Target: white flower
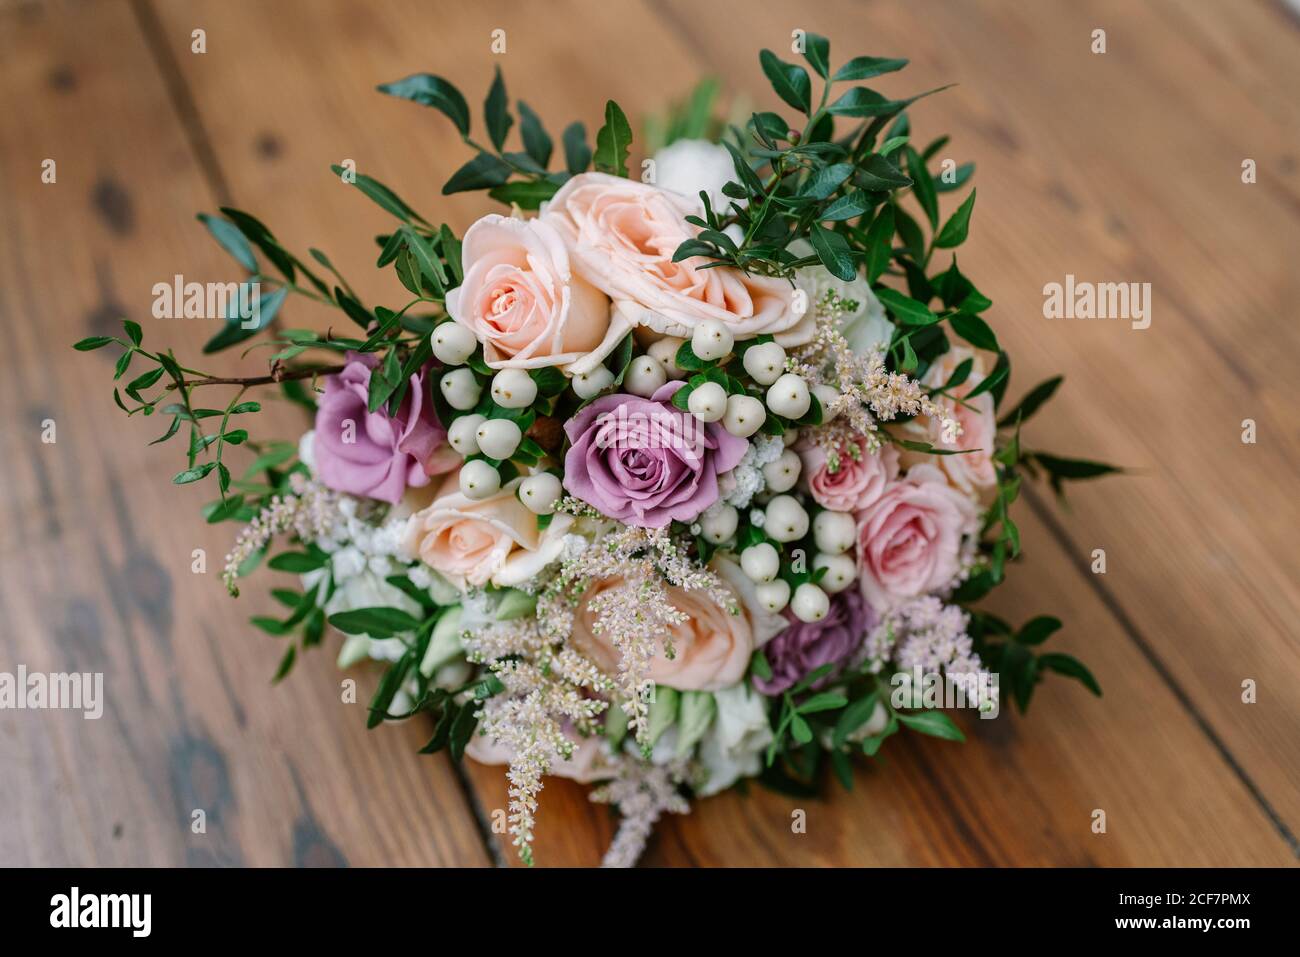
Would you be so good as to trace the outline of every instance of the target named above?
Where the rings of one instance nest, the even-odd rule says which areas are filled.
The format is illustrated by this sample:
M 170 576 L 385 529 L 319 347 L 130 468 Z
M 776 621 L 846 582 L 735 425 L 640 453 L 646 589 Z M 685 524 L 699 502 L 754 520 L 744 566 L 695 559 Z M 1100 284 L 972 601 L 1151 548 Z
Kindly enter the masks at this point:
M 771 743 L 772 735 L 767 714 L 767 699 L 743 681 L 714 693 L 717 709 L 715 720 L 701 741 L 698 758 L 708 772 L 708 779 L 696 792 L 702 797 L 718 793 L 728 788 L 740 778 L 757 775 L 761 771 L 764 750 Z
M 315 465 L 314 448 L 314 428 L 303 434 L 300 438 L 298 448 L 298 459 L 306 466 L 310 473 L 314 475 L 316 471 Z
M 734 165 L 729 152 L 721 145 L 702 140 L 678 140 L 655 153 L 655 185 L 698 201 L 698 195 L 701 190 L 707 192 L 712 209 L 720 214 L 728 212 L 733 201 L 722 193 L 722 186 L 736 178 Z M 746 200 L 736 200 L 741 207 L 746 206 Z
M 857 306 L 841 318 L 841 330 L 853 352 L 864 356 L 878 348 L 887 348 L 893 334 L 893 326 L 886 316 L 885 310 L 861 272 L 848 283 L 837 278 L 820 264 L 796 270 L 794 282 L 807 295 L 807 307 L 810 311 L 819 308 L 822 298 L 830 290 L 840 299 L 855 302 Z M 787 247 L 791 253 L 800 257 L 814 254 L 811 244 L 804 240 L 798 240 Z

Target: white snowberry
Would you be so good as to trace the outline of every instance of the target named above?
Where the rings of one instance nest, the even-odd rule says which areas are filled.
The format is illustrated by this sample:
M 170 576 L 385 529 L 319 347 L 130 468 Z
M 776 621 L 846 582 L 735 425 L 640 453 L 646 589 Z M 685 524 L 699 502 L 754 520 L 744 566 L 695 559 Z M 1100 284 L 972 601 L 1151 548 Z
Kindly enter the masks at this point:
M 761 542 L 746 548 L 742 551 L 740 557 L 742 569 L 751 580 L 760 583 L 773 581 L 780 569 L 780 557 L 774 546 L 767 542 Z
M 856 523 L 851 513 L 826 510 L 819 513 L 813 521 L 814 540 L 819 551 L 833 555 L 841 554 L 853 546 L 856 538 Z
M 493 459 L 504 460 L 513 455 L 522 440 L 522 432 L 518 424 L 512 420 L 501 418 L 483 421 L 475 432 L 480 452 Z
M 692 338 L 692 350 L 698 358 L 708 361 L 722 358 L 730 352 L 734 344 L 734 336 L 722 323 L 715 320 L 706 320 L 695 328 Z
M 624 380 L 623 387 L 626 392 L 643 397 L 648 398 L 659 388 L 667 382 L 667 374 L 662 364 L 650 355 L 642 355 L 633 359 L 628 367 Z
M 766 505 L 764 531 L 769 537 L 780 542 L 792 542 L 801 538 L 807 533 L 809 525 L 809 516 L 797 499 L 789 495 L 777 495 Z
M 825 591 L 813 583 L 805 583 L 798 586 L 791 601 L 791 608 L 796 617 L 805 622 L 810 623 L 818 621 L 825 617 L 829 610 L 829 598 Z
M 685 377 L 685 371 L 678 366 L 675 360 L 680 347 L 685 340 L 675 337 L 667 337 L 654 342 L 648 349 L 648 354 L 659 362 L 663 367 L 668 378 L 673 379 Z
M 825 566 L 827 570 L 820 582 L 820 586 L 829 593 L 833 594 L 843 590 L 855 581 L 857 576 L 857 568 L 852 556 L 845 554 L 832 555 L 819 552 L 814 559 L 813 565 L 814 571 Z
M 786 492 L 794 487 L 801 473 L 802 463 L 800 456 L 791 449 L 785 449 L 779 457 L 762 468 L 767 490 L 778 493 Z
M 826 384 L 816 384 L 812 390 L 812 394 L 817 398 L 822 410 L 822 424 L 830 423 L 838 414 L 830 409 L 830 405 L 841 394 L 839 389 Z
M 520 484 L 518 494 L 521 501 L 529 510 L 539 515 L 551 514 L 562 493 L 561 480 L 551 472 L 542 472 L 525 478 Z
M 688 407 L 690 412 L 703 422 L 710 423 L 719 420 L 725 413 L 727 406 L 727 395 L 722 386 L 714 382 L 706 382 L 693 390 L 690 394 L 688 400 Z
M 589 372 L 574 375 L 571 380 L 571 385 L 574 392 L 580 399 L 590 399 L 614 383 L 614 374 L 604 366 L 600 366 Z
M 442 323 L 434 329 L 431 340 L 433 354 L 440 362 L 450 365 L 463 365 L 474 351 L 478 342 L 473 333 L 468 327 L 453 321 Z
M 494 376 L 491 387 L 491 394 L 494 402 L 505 408 L 525 408 L 532 404 L 537 395 L 537 384 L 524 369 L 503 369 Z
M 462 456 L 467 457 L 480 451 L 478 444 L 476 433 L 479 427 L 486 421 L 486 417 L 480 414 L 470 414 L 457 417 L 452 423 L 448 430 L 448 441 L 452 448 Z
M 789 583 L 782 579 L 776 579 L 758 585 L 755 590 L 756 596 L 761 607 L 772 613 L 780 612 L 788 605 L 791 594 L 791 589 Z
M 718 508 L 711 509 L 700 516 L 698 521 L 701 533 L 705 540 L 713 544 L 721 544 L 731 539 L 735 533 L 738 526 L 739 516 L 737 510 L 729 505 L 724 505 Z
M 785 350 L 776 342 L 768 342 L 750 347 L 744 354 L 743 365 L 747 373 L 759 384 L 769 386 L 776 382 L 784 372 L 786 356 Z
M 476 500 L 486 498 L 500 490 L 500 476 L 496 469 L 482 459 L 467 461 L 462 467 L 459 474 L 459 489 L 466 497 Z
M 445 400 L 456 410 L 467 410 L 474 407 L 479 402 L 481 387 L 472 370 L 466 367 L 461 367 L 446 373 L 440 378 L 440 387 Z
M 789 419 L 798 419 L 806 414 L 811 404 L 810 395 L 805 381 L 799 376 L 793 373 L 785 373 L 776 380 L 768 390 L 766 397 L 768 407 L 777 414 Z
M 723 425 L 729 433 L 741 438 L 746 438 L 756 432 L 766 418 L 766 411 L 761 401 L 749 395 L 730 395 L 727 400 L 723 421 Z

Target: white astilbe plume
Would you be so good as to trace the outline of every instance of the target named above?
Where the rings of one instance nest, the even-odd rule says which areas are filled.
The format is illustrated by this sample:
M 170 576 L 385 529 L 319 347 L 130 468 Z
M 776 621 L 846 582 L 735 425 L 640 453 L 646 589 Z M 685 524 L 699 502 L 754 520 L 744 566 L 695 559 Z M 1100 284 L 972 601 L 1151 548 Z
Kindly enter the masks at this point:
M 942 406 L 934 402 L 920 383 L 901 373 L 891 373 L 886 370 L 883 348 L 859 355 L 852 350 L 840 327 L 846 304 L 832 291 L 827 291 L 816 303 L 816 332 L 812 341 L 792 352 L 786 367 L 812 384 L 826 384 L 838 389 L 840 394 L 829 401 L 824 410 L 825 425 L 817 430 L 819 441 L 828 451 L 849 445 L 850 432 L 867 438 L 868 450 L 874 452 L 881 444 L 877 423 L 892 420 L 901 415 L 927 415 L 941 423 L 943 441 L 952 444 L 961 433 L 960 423 Z
M 237 579 L 240 567 L 254 554 L 266 548 L 276 534 L 290 533 L 301 541 L 311 541 L 329 533 L 340 520 L 339 503 L 341 495 L 297 472 L 290 476 L 291 495 L 274 497 L 240 533 L 225 560 L 222 579 L 231 595 L 238 595 Z
M 650 663 L 660 644 L 671 658 L 670 629 L 684 618 L 668 599 L 667 585 L 689 590 L 702 589 L 734 614 L 740 613 L 732 592 L 714 572 L 699 565 L 667 531 L 613 525 L 576 499 L 564 499 L 559 508 L 595 526 L 589 529 L 596 541 L 584 547 L 567 548 L 554 576 L 539 588 L 536 616 L 489 624 L 465 631 L 461 636 L 469 661 L 483 665 L 501 681 L 503 690 L 482 702 L 478 732 L 510 749 L 508 827 L 521 858 L 531 864 L 534 821 L 544 777 L 555 764 L 571 757 L 575 747 L 572 732 L 585 736 L 602 734 L 601 717 L 613 699 L 621 700 L 640 744 L 648 746 L 648 704 L 645 694 Z M 624 583 L 592 599 L 593 624 L 620 652 L 619 675 L 610 677 L 568 644 L 576 606 L 590 582 L 619 577 Z M 643 818 L 641 804 L 629 805 Z
M 621 819 L 617 833 L 603 859 L 602 867 L 629 868 L 636 864 L 659 818 L 665 813 L 689 814 L 689 803 L 679 792 L 680 785 L 689 780 L 691 768 L 688 762 L 680 760 L 658 765 L 623 756 L 616 778 L 594 790 L 589 797 L 593 802 L 614 805 L 619 811 Z

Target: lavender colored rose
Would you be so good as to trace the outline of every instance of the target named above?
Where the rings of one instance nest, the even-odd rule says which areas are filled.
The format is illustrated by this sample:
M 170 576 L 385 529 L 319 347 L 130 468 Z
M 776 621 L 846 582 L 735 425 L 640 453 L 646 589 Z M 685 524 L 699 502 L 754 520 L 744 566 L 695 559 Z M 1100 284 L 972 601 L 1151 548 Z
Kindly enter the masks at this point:
M 828 613 L 821 621 L 809 623 L 800 621 L 787 612 L 790 624 L 764 647 L 764 652 L 773 673 L 770 679 L 753 678 L 754 686 L 765 695 L 780 694 L 797 683 L 811 672 L 827 664 L 835 665 L 831 672 L 814 684 L 813 688 L 822 688 L 832 680 L 860 647 L 867 633 L 879 620 L 857 589 L 847 589 L 832 596 Z
M 747 441 L 730 434 L 718 422 L 706 425 L 671 405 L 670 399 L 683 382 L 668 382 L 648 399 L 624 394 L 606 396 L 589 403 L 564 426 L 571 444 L 565 459 L 564 488 L 611 518 L 639 527 L 662 528 L 674 520 L 691 521 L 719 499 L 718 475 L 736 467 L 748 447 Z
M 368 409 L 370 375 L 377 362 L 374 356 L 348 352 L 344 370 L 327 378 L 316 416 L 314 444 L 315 467 L 320 480 L 331 489 L 397 504 L 408 486 L 424 486 L 431 476 L 454 468 L 459 458 L 445 445 L 446 433 L 427 394 L 424 370 L 412 376 L 401 405 L 394 416 L 388 416 L 384 405 L 371 414 Z

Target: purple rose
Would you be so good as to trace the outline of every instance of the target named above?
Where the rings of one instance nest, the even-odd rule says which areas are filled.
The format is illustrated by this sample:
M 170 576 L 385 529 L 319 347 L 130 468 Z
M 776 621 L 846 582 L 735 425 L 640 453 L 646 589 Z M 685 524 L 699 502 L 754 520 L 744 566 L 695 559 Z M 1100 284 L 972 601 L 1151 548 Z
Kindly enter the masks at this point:
M 692 415 L 675 408 L 669 400 L 684 383 L 679 381 L 666 383 L 648 399 L 626 394 L 605 396 L 588 404 L 564 426 L 571 446 L 565 457 L 564 488 L 611 518 L 639 527 L 662 528 L 673 520 L 692 521 L 719 498 L 718 475 L 735 467 L 748 449 L 748 441 L 729 434 L 719 423 L 703 424 Z
M 397 414 L 389 418 L 384 405 L 373 413 L 367 411 L 371 371 L 379 362 L 373 355 L 349 353 L 343 371 L 327 378 L 317 411 L 313 444 L 316 473 L 325 486 L 347 493 L 397 504 L 408 486 L 424 486 L 431 476 L 454 468 L 459 458 L 445 445 L 446 433 L 426 392 L 425 370 L 413 375 Z
M 858 589 L 850 588 L 831 596 L 829 612 L 821 621 L 805 623 L 786 613 L 791 623 L 765 646 L 764 652 L 772 671 L 771 679 L 752 678 L 754 686 L 764 695 L 778 695 L 794 685 L 811 672 L 827 664 L 837 666 L 813 685 L 816 690 L 830 683 L 861 645 L 867 632 L 876 626 L 879 617 L 866 603 Z

